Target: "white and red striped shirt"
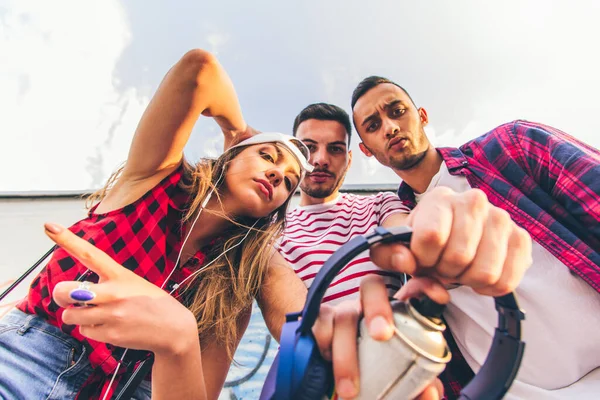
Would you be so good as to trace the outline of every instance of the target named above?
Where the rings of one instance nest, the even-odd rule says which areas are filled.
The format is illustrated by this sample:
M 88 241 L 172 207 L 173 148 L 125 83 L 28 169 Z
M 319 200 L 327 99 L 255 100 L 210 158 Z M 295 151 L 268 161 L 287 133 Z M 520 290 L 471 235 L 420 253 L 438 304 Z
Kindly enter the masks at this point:
M 279 250 L 308 288 L 311 285 L 316 274 L 335 250 L 356 236 L 369 233 L 391 215 L 399 212 L 408 213 L 409 209 L 403 205 L 395 193 L 382 192 L 371 196 L 365 196 L 343 193 L 334 200 L 323 204 L 300 206 L 287 214 L 286 221 L 287 226 L 279 243 Z M 371 262 L 367 250 L 348 264 L 335 278 L 326 293 L 323 301 L 332 304 L 351 298 L 358 298 L 361 277 L 374 273 L 383 276 L 391 296 L 401 287 L 401 280 L 390 273 L 380 269 Z

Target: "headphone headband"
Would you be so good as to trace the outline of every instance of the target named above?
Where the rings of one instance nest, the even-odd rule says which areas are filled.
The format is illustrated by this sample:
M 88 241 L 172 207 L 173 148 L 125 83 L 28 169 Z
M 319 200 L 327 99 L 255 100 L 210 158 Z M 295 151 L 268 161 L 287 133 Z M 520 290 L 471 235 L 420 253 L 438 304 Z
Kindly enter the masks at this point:
M 408 227 L 401 227 L 395 228 L 389 231 L 382 227 L 377 227 L 372 235 L 366 236 L 357 236 L 339 248 L 324 264 L 317 274 L 309 289 L 299 328 L 299 332 L 304 333 L 310 332 L 318 316 L 321 302 L 327 289 L 341 269 L 355 257 L 375 243 L 381 243 L 402 242 L 408 246 L 411 238 L 412 230 Z

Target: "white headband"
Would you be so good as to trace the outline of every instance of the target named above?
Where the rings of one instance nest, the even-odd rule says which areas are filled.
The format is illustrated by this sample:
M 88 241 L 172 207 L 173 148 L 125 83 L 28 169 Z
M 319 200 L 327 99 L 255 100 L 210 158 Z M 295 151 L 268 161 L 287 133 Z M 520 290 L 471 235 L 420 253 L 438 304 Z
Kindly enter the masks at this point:
M 266 132 L 257 134 L 227 149 L 228 151 L 234 148 L 264 143 L 278 143 L 283 145 L 297 160 L 302 170 L 309 173 L 313 171 L 314 167 L 308 163 L 308 160 L 310 152 L 306 145 L 295 137 L 276 132 Z

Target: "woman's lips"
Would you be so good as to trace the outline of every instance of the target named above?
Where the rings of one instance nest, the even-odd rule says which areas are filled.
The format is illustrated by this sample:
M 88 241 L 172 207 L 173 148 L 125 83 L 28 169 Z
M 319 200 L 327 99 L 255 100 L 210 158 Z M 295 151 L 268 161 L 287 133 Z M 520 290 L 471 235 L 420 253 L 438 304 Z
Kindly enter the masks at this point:
M 264 180 L 260 179 L 255 180 L 258 184 L 259 188 L 267 198 L 269 200 L 271 200 L 273 195 L 273 189 L 272 185 L 268 182 Z

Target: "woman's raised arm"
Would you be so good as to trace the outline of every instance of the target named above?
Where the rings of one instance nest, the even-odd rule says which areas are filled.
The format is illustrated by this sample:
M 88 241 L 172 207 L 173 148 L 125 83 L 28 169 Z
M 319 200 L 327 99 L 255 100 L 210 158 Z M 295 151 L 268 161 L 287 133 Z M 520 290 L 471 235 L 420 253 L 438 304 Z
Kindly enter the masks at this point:
M 197 49 L 188 52 L 172 67 L 165 77 L 144 113 L 136 130 L 122 177 L 126 179 L 141 180 L 152 177 L 157 174 L 165 175 L 180 163 L 184 147 L 188 140 L 194 125 L 201 114 L 214 117 L 223 130 L 227 142 L 247 129 L 233 85 L 227 73 L 212 54 L 203 50 Z

